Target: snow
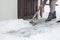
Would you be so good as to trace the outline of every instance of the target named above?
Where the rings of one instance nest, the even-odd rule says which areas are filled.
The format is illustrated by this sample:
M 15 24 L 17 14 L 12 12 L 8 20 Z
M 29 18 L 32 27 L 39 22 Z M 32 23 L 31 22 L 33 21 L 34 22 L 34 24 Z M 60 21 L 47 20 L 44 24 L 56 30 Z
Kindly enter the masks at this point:
M 28 21 L 24 21 L 23 19 L 19 19 L 15 20 L 11 20 L 1 21 L 0 24 L 0 33 L 4 33 L 12 30 L 15 31 L 16 31 L 22 28 L 28 27 L 32 27 L 29 23 Z
M 21 19 L 16 19 L 18 20 L 11 20 L 1 21 L 0 24 L 0 40 L 57 40 L 58 39 L 59 40 L 60 38 L 59 39 L 60 35 L 60 23 L 55 23 L 55 20 L 54 22 L 42 23 L 43 24 L 40 23 L 34 26 L 32 26 L 29 22 L 29 21 Z M 21 24 L 22 23 L 24 24 Z
M 56 23 L 56 21 L 60 19 L 60 13 L 59 15 L 60 11 L 59 13 L 60 10 L 58 10 L 60 7 L 60 0 L 57 1 L 59 2 L 57 2 L 59 6 L 56 7 L 57 15 L 57 19 L 53 20 L 49 22 L 45 23 L 44 20 L 39 21 L 41 22 L 38 21 L 38 24 L 34 26 L 29 23 L 29 21 L 21 19 L 11 20 L 0 21 L 0 40 L 60 40 L 60 23 Z M 48 6 L 44 7 L 48 9 L 44 9 L 46 10 L 43 14 L 43 19 L 46 18 L 47 18 L 49 11 L 46 11 L 50 9 L 49 8 Z

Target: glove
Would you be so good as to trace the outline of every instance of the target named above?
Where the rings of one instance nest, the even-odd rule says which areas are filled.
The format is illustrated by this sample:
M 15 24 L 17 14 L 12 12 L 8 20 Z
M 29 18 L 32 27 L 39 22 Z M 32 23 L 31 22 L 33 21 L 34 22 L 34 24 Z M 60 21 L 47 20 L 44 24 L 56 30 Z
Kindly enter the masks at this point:
M 40 6 L 40 8 L 44 8 L 45 6 L 45 4 L 43 2 Z

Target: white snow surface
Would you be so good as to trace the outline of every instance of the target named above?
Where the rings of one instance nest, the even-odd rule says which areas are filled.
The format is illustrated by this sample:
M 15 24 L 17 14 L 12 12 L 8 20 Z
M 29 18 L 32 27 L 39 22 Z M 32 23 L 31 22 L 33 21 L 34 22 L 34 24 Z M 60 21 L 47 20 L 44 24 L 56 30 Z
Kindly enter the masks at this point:
M 16 19 L 18 20 L 13 20 L 1 21 L 0 24 L 0 40 L 60 40 L 60 23 L 54 23 L 57 21 L 55 21 L 51 22 L 53 21 L 46 23 L 40 23 L 34 26 L 29 23 L 30 22 L 22 19 Z
M 24 21 L 23 19 L 18 19 L 16 20 L 11 20 L 1 21 L 0 24 L 0 33 L 4 33 L 12 30 L 14 31 L 15 30 L 16 31 L 22 28 L 28 27 L 32 27 L 29 23 L 28 21 Z

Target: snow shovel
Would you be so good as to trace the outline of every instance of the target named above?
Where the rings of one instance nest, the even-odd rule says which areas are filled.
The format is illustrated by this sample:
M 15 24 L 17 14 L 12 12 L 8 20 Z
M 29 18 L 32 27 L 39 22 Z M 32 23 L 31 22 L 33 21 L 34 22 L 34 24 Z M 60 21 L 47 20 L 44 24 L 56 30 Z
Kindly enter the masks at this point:
M 36 24 L 35 20 L 37 19 L 35 19 L 38 14 L 39 10 L 40 12 L 40 16 L 42 19 L 42 12 L 44 12 L 44 8 L 39 7 L 39 9 L 37 9 L 37 10 L 32 18 L 29 23 L 33 24 L 34 26 Z M 40 1 L 40 5 L 41 5 L 43 1 L 41 0 Z
M 30 21 L 31 24 L 36 24 L 35 21 L 37 19 L 35 19 L 38 14 L 39 10 L 40 11 L 40 15 L 42 19 L 42 8 L 39 8 Z

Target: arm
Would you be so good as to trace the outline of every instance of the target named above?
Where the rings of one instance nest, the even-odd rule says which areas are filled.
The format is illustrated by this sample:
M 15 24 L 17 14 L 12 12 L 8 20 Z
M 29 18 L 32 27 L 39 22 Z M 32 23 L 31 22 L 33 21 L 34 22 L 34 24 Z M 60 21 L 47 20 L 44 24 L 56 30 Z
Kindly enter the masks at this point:
M 44 8 L 45 5 L 48 0 L 44 0 L 42 4 L 39 6 L 42 8 Z

